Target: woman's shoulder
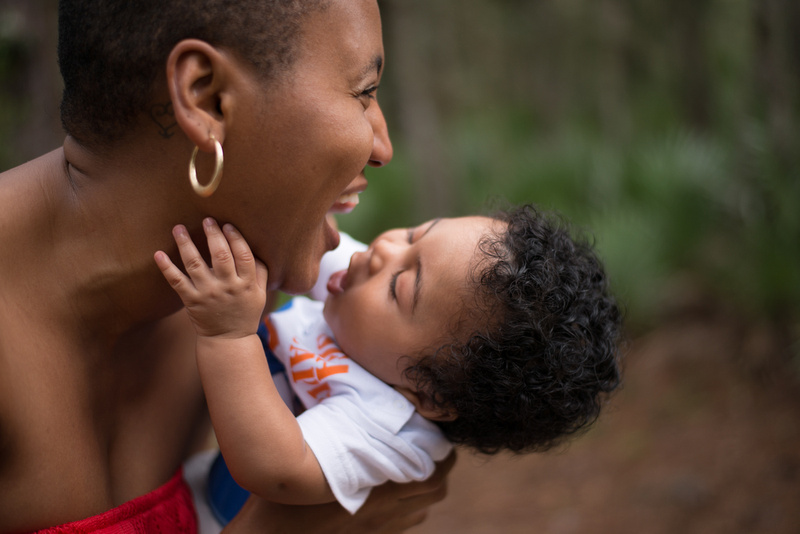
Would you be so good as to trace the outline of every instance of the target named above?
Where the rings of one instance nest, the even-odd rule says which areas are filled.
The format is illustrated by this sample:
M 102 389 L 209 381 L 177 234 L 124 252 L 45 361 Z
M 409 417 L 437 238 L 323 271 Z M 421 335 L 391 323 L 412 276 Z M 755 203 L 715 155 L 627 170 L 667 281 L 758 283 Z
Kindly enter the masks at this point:
M 24 190 L 26 185 L 33 186 L 37 182 L 50 176 L 56 176 L 65 172 L 65 163 L 63 149 L 59 148 L 11 168 L 0 172 L 0 191 L 9 192 L 13 188 L 17 190 Z
M 63 152 L 59 149 L 23 164 L 0 173 L 0 240 L 4 252 L 9 250 L 7 243 L 15 238 L 28 244 L 36 236 L 35 232 L 47 229 L 58 223 L 49 207 L 57 194 L 55 189 L 59 183 L 66 182 L 66 179 L 59 180 L 59 176 L 65 176 Z M 26 229 L 23 234 L 20 229 Z

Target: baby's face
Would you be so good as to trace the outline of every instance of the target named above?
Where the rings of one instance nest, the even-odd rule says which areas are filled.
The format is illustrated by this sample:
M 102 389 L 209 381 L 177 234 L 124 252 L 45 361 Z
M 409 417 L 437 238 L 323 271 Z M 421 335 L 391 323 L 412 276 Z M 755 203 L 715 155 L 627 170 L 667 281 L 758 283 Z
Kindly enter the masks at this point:
M 478 257 L 477 247 L 481 238 L 498 227 L 495 220 L 484 217 L 465 217 L 454 219 L 435 219 L 414 228 L 390 230 L 377 237 L 366 251 L 354 254 L 347 270 L 333 274 L 328 284 L 330 294 L 325 302 L 324 315 L 344 353 L 387 384 L 410 387 L 401 372 L 411 363 L 401 357 L 417 355 L 421 350 L 433 348 L 445 341 L 455 318 L 459 317 L 465 303 L 471 303 L 470 295 L 473 291 L 472 268 Z

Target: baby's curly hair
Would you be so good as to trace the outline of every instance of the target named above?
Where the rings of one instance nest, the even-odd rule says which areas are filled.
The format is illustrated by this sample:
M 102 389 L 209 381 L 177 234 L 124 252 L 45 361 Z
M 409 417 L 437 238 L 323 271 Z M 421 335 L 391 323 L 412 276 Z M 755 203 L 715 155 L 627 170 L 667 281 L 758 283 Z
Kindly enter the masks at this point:
M 547 451 L 596 420 L 605 396 L 620 384 L 618 348 L 621 326 L 621 313 L 609 290 L 603 267 L 590 243 L 572 238 L 565 224 L 529 205 L 498 214 L 494 218 L 507 224 L 507 231 L 484 237 L 479 248 L 482 258 L 474 271 L 476 312 L 460 322 L 485 325 L 464 341 L 447 344 L 417 360 L 405 371 L 435 405 L 456 415 L 454 421 L 437 422 L 450 440 L 490 455 L 506 449 L 517 453 Z

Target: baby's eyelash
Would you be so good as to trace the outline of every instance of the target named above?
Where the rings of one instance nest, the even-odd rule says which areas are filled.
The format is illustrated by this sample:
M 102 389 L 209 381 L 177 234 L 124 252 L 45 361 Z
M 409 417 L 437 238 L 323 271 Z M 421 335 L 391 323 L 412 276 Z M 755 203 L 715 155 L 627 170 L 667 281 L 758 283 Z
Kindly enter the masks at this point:
M 389 288 L 389 294 L 392 299 L 396 301 L 397 300 L 396 289 L 397 278 L 398 278 L 402 271 L 398 271 L 392 275 Z

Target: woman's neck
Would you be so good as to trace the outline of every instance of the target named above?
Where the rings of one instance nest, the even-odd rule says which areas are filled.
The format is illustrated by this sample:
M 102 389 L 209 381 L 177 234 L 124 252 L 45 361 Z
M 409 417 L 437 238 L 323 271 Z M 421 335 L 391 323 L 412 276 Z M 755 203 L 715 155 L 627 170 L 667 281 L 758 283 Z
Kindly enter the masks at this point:
M 135 325 L 161 318 L 179 309 L 180 304 L 154 264 L 153 255 L 156 250 L 175 251 L 170 228 L 179 222 L 189 225 L 195 218 L 199 225 L 200 217 L 186 201 L 184 192 L 178 185 L 177 175 L 186 166 L 169 160 L 164 151 L 141 142 L 107 150 L 100 154 L 89 151 L 67 136 L 61 158 L 61 178 L 57 175 L 50 186 L 54 191 L 49 212 L 57 214 L 62 224 L 53 230 L 52 243 L 58 261 L 69 270 L 70 301 L 76 304 L 75 310 L 79 319 L 104 332 L 118 335 Z M 89 333 L 96 336 L 97 330 Z

